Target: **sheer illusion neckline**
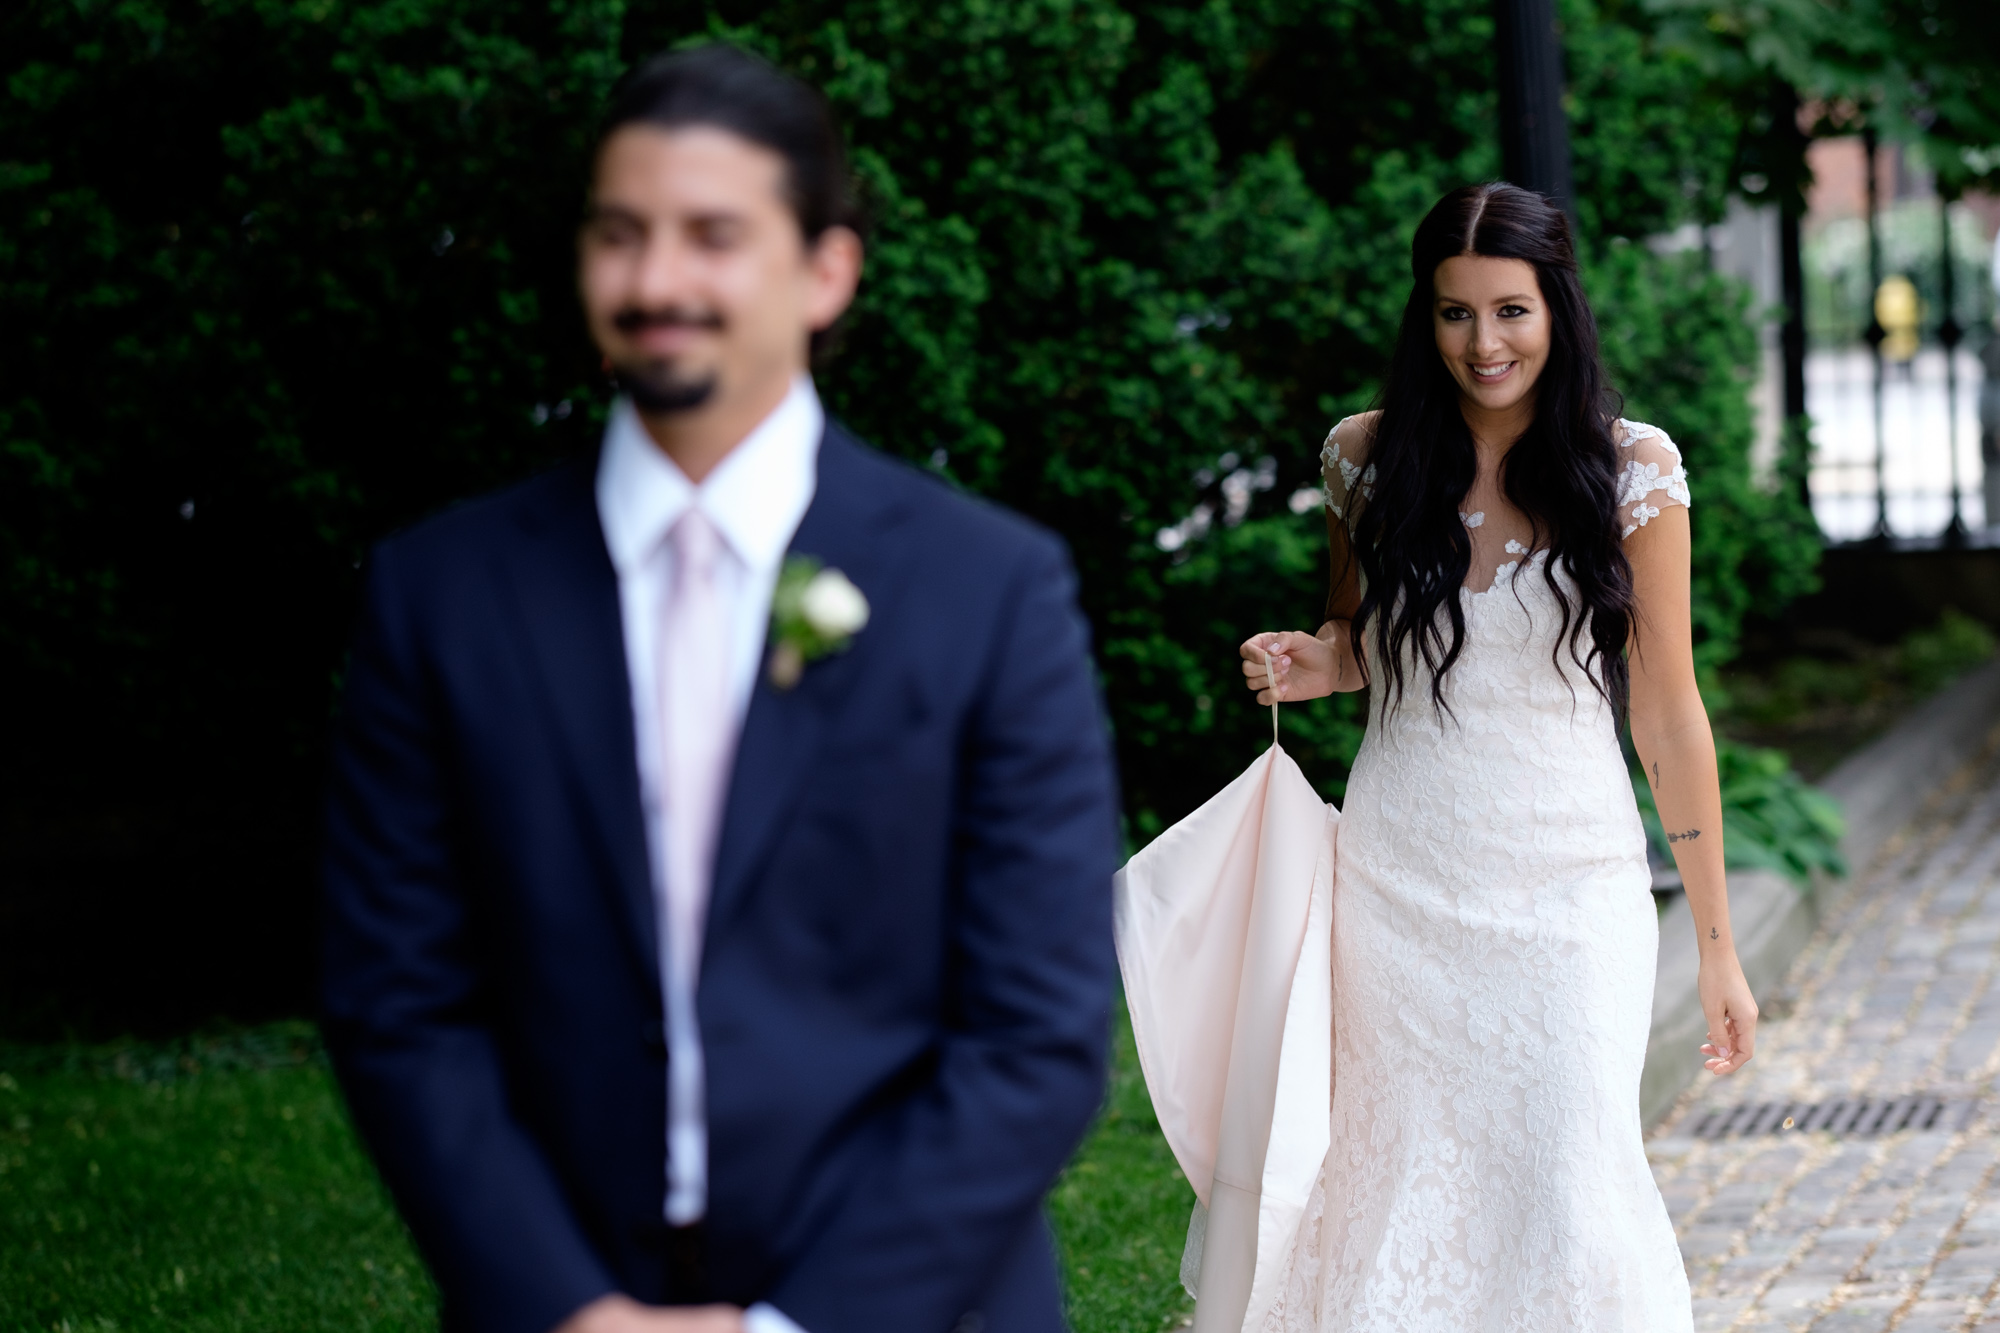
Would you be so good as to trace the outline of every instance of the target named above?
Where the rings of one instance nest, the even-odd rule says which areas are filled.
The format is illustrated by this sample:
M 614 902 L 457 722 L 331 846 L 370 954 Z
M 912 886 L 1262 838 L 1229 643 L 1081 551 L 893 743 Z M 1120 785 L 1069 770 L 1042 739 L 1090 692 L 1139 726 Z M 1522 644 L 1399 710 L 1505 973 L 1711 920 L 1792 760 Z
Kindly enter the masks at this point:
M 1461 583 L 1461 593 L 1474 598 L 1485 596 L 1496 590 L 1502 582 L 1517 572 L 1523 556 L 1529 556 L 1529 547 L 1517 538 L 1508 538 L 1504 544 L 1503 551 L 1516 559 L 1498 564 L 1491 579 L 1484 589 L 1475 589 L 1468 583 Z M 1487 514 L 1482 510 L 1468 512 L 1461 509 L 1458 516 L 1468 533 L 1485 525 Z M 1472 572 L 1469 567 L 1468 578 Z
M 1520 568 L 1524 558 L 1531 568 L 1542 561 L 1547 556 L 1547 548 L 1538 548 L 1530 552 L 1526 546 L 1517 540 L 1510 538 L 1503 550 L 1516 558 L 1496 566 L 1489 584 L 1484 589 L 1476 589 L 1468 584 L 1461 584 L 1460 595 L 1470 601 L 1487 597 L 1500 590 L 1503 583 L 1509 584 L 1523 572 Z
M 1679 450 L 1663 430 L 1647 424 L 1620 418 L 1616 422 L 1622 464 L 1614 481 L 1622 536 L 1629 537 L 1668 507 L 1692 505 L 1686 471 Z M 1376 465 L 1365 457 L 1365 449 L 1355 458 L 1347 457 L 1338 434 L 1352 417 L 1337 424 L 1322 443 L 1321 464 L 1326 509 L 1335 520 L 1349 515 L 1352 505 L 1373 499 Z M 1499 564 L 1483 588 L 1462 581 L 1459 593 L 1468 600 L 1489 596 L 1519 570 L 1520 558 Z M 1468 531 L 1483 527 L 1489 518 L 1486 510 L 1460 511 L 1458 516 Z M 1542 558 L 1544 549 L 1531 553 L 1520 541 L 1509 539 L 1505 553 L 1533 561 Z

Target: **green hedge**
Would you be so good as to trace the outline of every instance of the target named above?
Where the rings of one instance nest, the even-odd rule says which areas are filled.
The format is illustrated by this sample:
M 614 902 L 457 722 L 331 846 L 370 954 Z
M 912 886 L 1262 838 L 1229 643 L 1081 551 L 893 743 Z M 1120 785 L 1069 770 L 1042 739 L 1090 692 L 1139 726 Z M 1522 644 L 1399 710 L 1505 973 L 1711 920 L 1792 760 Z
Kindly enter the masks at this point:
M 1075 549 L 1120 746 L 1135 839 L 1186 811 L 1255 754 L 1262 727 L 1239 685 L 1232 646 L 1249 631 L 1314 622 L 1324 577 L 1318 514 L 1293 510 L 1330 420 L 1369 401 L 1403 300 L 1409 232 L 1440 191 L 1498 172 L 1487 0 L 1186 0 L 872 0 L 712 5 L 503 0 L 27 0 L 0 18 L 0 144 L 0 672 L 38 707 L 18 725 L 29 760 L 10 779 L 49 793 L 70 779 L 97 800 L 116 773 L 144 800 L 163 789 L 251 788 L 308 803 L 361 553 L 386 530 L 591 445 L 606 399 L 573 307 L 570 244 L 589 124 L 605 86 L 635 56 L 709 34 L 735 37 L 824 85 L 846 123 L 879 225 L 846 349 L 821 378 L 833 409 L 884 447 L 1042 519 Z M 1751 480 L 1743 384 L 1755 362 L 1741 293 L 1690 258 L 1661 258 L 1635 240 L 1721 209 L 1742 121 L 1725 88 L 1659 42 L 1636 6 L 1564 4 L 1588 271 L 1632 412 L 1669 428 L 1691 461 L 1703 661 L 1729 655 L 1742 617 L 1804 587 L 1814 557 L 1798 515 Z M 1290 746 L 1334 793 L 1360 734 L 1353 700 L 1292 709 Z

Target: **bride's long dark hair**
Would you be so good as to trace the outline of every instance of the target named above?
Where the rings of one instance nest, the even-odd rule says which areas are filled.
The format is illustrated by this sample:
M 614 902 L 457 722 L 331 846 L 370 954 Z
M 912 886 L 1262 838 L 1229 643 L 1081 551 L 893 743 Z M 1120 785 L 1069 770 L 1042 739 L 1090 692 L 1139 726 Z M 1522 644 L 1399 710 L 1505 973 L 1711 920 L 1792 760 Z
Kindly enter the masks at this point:
M 1551 318 L 1551 349 L 1536 386 L 1533 422 L 1506 455 L 1499 480 L 1504 494 L 1533 524 L 1532 549 L 1546 549 L 1543 573 L 1562 612 L 1554 663 L 1560 673 L 1567 654 L 1622 719 L 1630 687 L 1624 650 L 1634 615 L 1631 575 L 1616 514 L 1617 447 L 1610 430 L 1621 408 L 1600 361 L 1596 323 L 1584 295 L 1566 215 L 1542 196 L 1503 182 L 1464 187 L 1441 198 L 1418 227 L 1412 247 L 1412 287 L 1389 368 L 1369 457 L 1375 474 L 1367 503 L 1348 506 L 1350 545 L 1366 577 L 1366 590 L 1350 628 L 1357 657 L 1371 624 L 1397 707 L 1404 696 L 1405 651 L 1412 643 L 1428 671 L 1433 704 L 1448 713 L 1443 682 L 1465 647 L 1465 613 L 1459 594 L 1470 566 L 1471 542 L 1459 509 L 1476 476 L 1475 446 L 1460 408 L 1460 389 L 1440 357 L 1433 329 L 1436 270 L 1447 258 L 1468 255 L 1524 260 L 1533 265 Z M 1560 566 L 1577 592 L 1574 600 L 1555 577 Z

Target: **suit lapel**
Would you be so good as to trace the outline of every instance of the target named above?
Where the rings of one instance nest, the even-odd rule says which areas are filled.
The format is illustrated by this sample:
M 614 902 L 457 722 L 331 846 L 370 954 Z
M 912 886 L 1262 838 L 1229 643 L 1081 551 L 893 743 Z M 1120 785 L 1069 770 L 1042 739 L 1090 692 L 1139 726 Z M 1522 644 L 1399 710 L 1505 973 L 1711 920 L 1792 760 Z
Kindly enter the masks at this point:
M 510 576 L 533 660 L 598 840 L 606 882 L 646 975 L 658 977 L 658 942 L 637 768 L 631 697 L 616 573 L 604 544 L 588 467 L 576 465 L 552 480 L 539 505 L 522 515 L 528 537 L 511 561 Z
M 767 642 L 737 750 L 719 843 L 708 918 L 710 932 L 726 919 L 780 835 L 819 746 L 856 674 L 863 669 L 867 635 L 880 633 L 888 592 L 882 535 L 897 519 L 899 506 L 870 483 L 867 474 L 882 466 L 839 427 L 830 424 L 820 445 L 815 496 L 790 546 L 790 555 L 812 556 L 850 577 L 871 601 L 871 621 L 848 651 L 808 665 L 798 684 L 788 691 L 773 687 L 766 672 Z

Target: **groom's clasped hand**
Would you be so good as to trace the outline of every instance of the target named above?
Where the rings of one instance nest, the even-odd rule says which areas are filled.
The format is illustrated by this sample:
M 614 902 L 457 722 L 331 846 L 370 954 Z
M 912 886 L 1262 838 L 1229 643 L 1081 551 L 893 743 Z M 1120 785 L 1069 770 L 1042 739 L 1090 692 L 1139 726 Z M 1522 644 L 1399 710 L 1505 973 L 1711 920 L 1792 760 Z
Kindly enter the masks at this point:
M 555 1333 L 744 1333 L 744 1313 L 734 1305 L 697 1305 L 693 1307 L 663 1307 L 644 1305 L 625 1295 L 608 1295 L 590 1303 L 566 1319 Z
M 565 1321 L 556 1333 L 745 1333 L 746 1326 L 742 1309 L 734 1306 L 720 1305 L 686 1308 L 667 1308 L 648 1306 L 621 1295 L 612 1295 L 600 1299 Z
M 1111 759 L 1066 549 L 1046 532 L 878 454 L 825 415 L 808 368 L 861 281 L 863 245 L 839 133 L 818 94 L 749 54 L 711 45 L 641 64 L 611 96 L 576 245 L 581 304 L 619 394 L 595 456 L 420 524 L 373 551 L 335 739 L 324 868 L 323 1011 L 328 1047 L 355 1119 L 437 1282 L 446 1330 L 587 1333 L 1059 1333 L 1063 1309 L 1041 1201 L 1099 1105 L 1114 984 L 1109 889 L 1120 846 Z

